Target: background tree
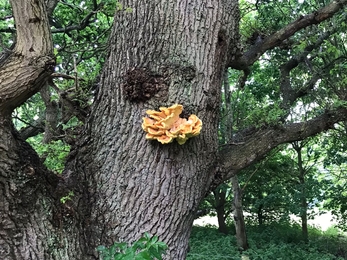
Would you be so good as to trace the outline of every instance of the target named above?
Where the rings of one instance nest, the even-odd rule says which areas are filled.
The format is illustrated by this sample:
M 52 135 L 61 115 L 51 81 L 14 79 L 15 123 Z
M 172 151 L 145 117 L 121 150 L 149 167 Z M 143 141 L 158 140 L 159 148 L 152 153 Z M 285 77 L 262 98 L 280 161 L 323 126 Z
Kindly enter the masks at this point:
M 296 118 L 297 110 L 293 113 L 287 110 L 288 106 L 283 104 L 280 97 L 274 91 L 271 83 L 275 84 L 278 77 L 282 78 L 281 86 L 285 89 L 289 89 L 291 84 L 285 78 L 290 74 L 297 78 L 302 78 L 303 83 L 308 77 L 294 69 L 298 66 L 298 59 L 304 59 L 306 55 L 314 49 L 314 45 L 307 47 L 301 46 L 295 50 L 299 53 L 297 57 L 287 62 L 288 50 L 292 51 L 293 47 L 289 45 L 294 42 L 286 42 L 278 49 L 273 50 L 267 57 L 261 57 L 260 62 L 253 65 L 252 70 L 244 69 L 244 75 L 232 72 L 225 74 L 224 85 L 222 92 L 222 99 L 220 129 L 220 142 L 222 146 L 225 144 L 226 140 L 232 136 L 232 130 L 237 129 L 244 129 L 256 125 L 260 122 L 267 124 L 272 124 L 285 117 L 290 113 L 292 118 Z M 263 31 L 262 25 L 267 24 L 266 30 L 278 30 L 281 23 L 283 25 L 294 18 L 289 16 L 283 17 L 283 12 L 291 12 L 295 14 L 306 9 L 309 5 L 296 2 L 288 2 L 279 7 L 277 3 L 270 3 L 254 8 L 254 6 L 246 2 L 241 2 L 241 22 L 242 32 L 248 44 L 256 41 L 261 42 L 266 35 Z M 219 226 L 219 230 L 225 234 L 227 231 L 225 221 L 230 208 L 230 202 L 227 197 L 229 187 L 225 184 L 217 188 L 213 193 L 215 198 L 213 204 L 216 210 Z M 266 196 L 266 204 L 272 208 L 272 214 L 278 214 L 276 207 L 277 199 L 275 193 L 270 196 Z M 300 104 L 296 105 L 296 109 L 302 111 L 312 105 L 311 100 L 305 100 L 305 104 Z M 258 206 L 265 201 L 263 197 L 264 191 L 260 190 L 257 198 L 259 202 Z M 287 217 L 290 212 L 297 213 L 290 204 L 286 203 Z M 313 86 L 320 76 L 314 76 L 308 84 L 310 89 Z M 260 224 L 264 221 L 262 217 L 263 210 L 259 208 L 258 220 Z M 232 182 L 237 183 L 237 177 L 233 177 Z M 275 182 L 275 177 L 271 181 L 269 176 L 268 183 Z M 241 197 L 241 194 L 234 194 L 234 198 Z M 325 109 L 327 104 L 321 103 L 320 105 Z M 330 34 L 322 35 L 322 40 Z M 240 222 L 242 217 L 235 218 Z M 312 5 L 319 5 L 319 3 L 312 3 Z M 277 21 L 277 24 L 273 24 L 273 20 Z M 309 113 L 303 112 L 299 112 L 306 115 Z M 268 13 L 274 13 L 270 17 Z M 308 35 L 304 33 L 304 39 Z M 288 181 L 296 181 L 289 178 Z M 259 178 L 258 181 L 263 182 Z M 290 194 L 294 194 L 292 190 Z
M 76 16 L 68 17 L 66 22 L 50 19 L 58 6 L 58 1 L 10 1 L 16 26 L 5 30 L 16 34 L 14 48 L 3 55 L 0 64 L 0 141 L 1 145 L 0 160 L 1 257 L 5 259 L 96 259 L 96 245 L 109 245 L 116 241 L 135 241 L 146 231 L 157 236 L 169 245 L 168 259 L 184 259 L 193 219 L 199 203 L 208 191 L 236 174 L 242 169 L 265 157 L 267 153 L 280 144 L 303 139 L 333 127 L 335 123 L 346 120 L 343 75 L 339 72 L 334 75 L 334 86 L 328 73 L 344 61 L 343 51 L 332 57 L 320 52 L 323 43 L 334 38 L 335 33 L 341 36 L 345 25 L 331 26 L 336 29 L 324 34 L 299 33 L 305 28 L 317 24 L 317 33 L 323 28 L 330 28 L 328 19 L 335 16 L 338 21 L 343 19 L 343 10 L 347 1 L 334 1 L 321 8 L 311 5 L 305 6 L 305 14 L 290 23 L 284 22 L 267 34 L 249 43 L 242 52 L 239 34 L 239 10 L 237 1 L 197 2 L 193 1 L 169 2 L 161 0 L 147 2 L 127 1 L 118 6 L 108 44 L 108 50 L 98 86 L 87 101 L 93 102 L 89 112 L 83 114 L 85 107 L 75 105 L 74 109 L 84 116 L 84 127 L 76 133 L 63 173 L 59 176 L 45 168 L 36 153 L 15 130 L 12 121 L 12 112 L 30 97 L 48 85 L 54 72 L 55 58 L 52 34 L 54 30 L 65 32 L 73 40 L 75 33 L 89 28 L 89 21 L 108 3 L 93 1 L 88 8 L 85 3 L 66 2 L 60 3 L 74 10 L 93 10 L 73 27 Z M 282 96 L 282 101 L 277 107 L 284 109 L 281 119 L 270 124 L 261 120 L 245 129 L 239 129 L 227 145 L 218 148 L 218 132 L 222 76 L 227 66 L 244 72 L 244 81 L 250 67 L 260 56 L 278 46 L 300 31 L 293 40 L 306 43 L 302 48 L 287 50 L 287 64 L 281 69 L 275 96 Z M 146 140 L 140 122 L 147 109 L 156 109 L 161 106 L 169 106 L 175 103 L 184 104 L 185 114 L 197 114 L 203 122 L 202 134 L 181 146 L 176 143 L 164 145 Z M 327 110 L 313 109 L 300 121 L 292 122 L 284 117 L 299 100 L 312 104 L 313 100 L 325 102 Z M 290 73 L 300 65 L 307 72 L 306 65 L 314 68 L 307 82 L 298 82 L 290 78 Z M 80 85 L 77 63 L 81 54 L 67 63 L 74 78 L 74 94 L 78 93 Z M 61 204 L 60 199 L 71 193 L 75 195 L 66 203 Z M 42 92 L 47 107 L 53 102 Z M 85 38 L 99 38 L 88 33 Z M 309 84 L 319 80 L 326 84 Z M 49 24 L 50 20 L 57 24 L 52 28 Z M 271 111 L 271 107 L 264 107 L 264 111 Z
M 347 199 L 346 190 L 346 173 L 345 168 L 346 161 L 345 150 L 346 144 L 345 133 L 346 129 L 344 123 L 343 123 L 336 126 L 337 131 L 335 131 L 324 136 L 322 143 L 324 147 L 326 152 L 326 156 L 323 162 L 325 173 L 328 177 L 332 183 L 328 187 L 324 192 L 325 200 L 322 208 L 325 209 L 330 210 L 333 215 L 337 221 L 337 225 L 341 230 L 346 230 L 346 226 L 347 220 L 345 212 L 347 211 L 346 204 Z

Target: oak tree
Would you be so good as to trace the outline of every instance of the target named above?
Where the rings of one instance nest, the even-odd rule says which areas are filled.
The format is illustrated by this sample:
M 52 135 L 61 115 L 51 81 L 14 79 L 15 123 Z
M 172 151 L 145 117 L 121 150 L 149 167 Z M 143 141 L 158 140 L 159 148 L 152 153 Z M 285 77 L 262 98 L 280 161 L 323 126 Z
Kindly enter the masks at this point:
M 132 242 L 146 232 L 157 236 L 169 245 L 166 259 L 185 259 L 188 247 L 188 241 L 195 212 L 200 202 L 208 192 L 246 167 L 259 160 L 279 144 L 303 139 L 334 127 L 335 123 L 346 120 L 347 112 L 343 104 L 327 109 L 307 120 L 289 122 L 283 117 L 275 124 L 258 125 L 235 134 L 226 145 L 218 146 L 219 119 L 222 80 L 226 67 L 243 71 L 245 79 L 251 66 L 266 52 L 288 41 L 296 32 L 341 14 L 347 4 L 346 0 L 334 1 L 307 14 L 301 14 L 290 23 L 266 35 L 259 34 L 243 49 L 239 33 L 239 2 L 234 0 L 194 1 L 170 1 L 164 0 L 140 1 L 130 0 L 119 2 L 130 10 L 115 12 L 114 21 L 108 44 L 107 56 L 90 111 L 84 115 L 85 124 L 72 146 L 62 176 L 47 170 L 36 153 L 14 128 L 11 118 L 13 110 L 43 88 L 51 79 L 55 64 L 50 20 L 58 0 L 11 0 L 11 5 L 15 22 L 15 46 L 2 55 L 0 65 L 0 259 L 97 259 L 96 247 L 101 244 L 109 245 L 116 241 Z M 184 106 L 184 115 L 196 114 L 203 122 L 201 134 L 180 145 L 176 142 L 164 145 L 156 141 L 147 141 L 141 123 L 146 111 L 178 103 Z M 282 109 L 289 110 L 297 100 L 314 92 L 315 88 L 310 83 L 295 89 L 291 84 L 290 72 L 307 61 L 309 54 L 334 33 L 330 31 L 306 46 L 299 55 L 288 54 L 288 63 L 280 68 L 281 86 L 273 89 L 282 95 Z M 61 32 L 86 28 L 87 18 L 74 28 L 72 21 L 61 28 Z M 59 201 L 71 191 L 75 195 L 64 204 Z M 336 94 L 342 101 L 345 96 L 342 88 Z M 313 74 L 316 83 L 322 74 Z M 96 13 L 98 4 L 94 1 Z

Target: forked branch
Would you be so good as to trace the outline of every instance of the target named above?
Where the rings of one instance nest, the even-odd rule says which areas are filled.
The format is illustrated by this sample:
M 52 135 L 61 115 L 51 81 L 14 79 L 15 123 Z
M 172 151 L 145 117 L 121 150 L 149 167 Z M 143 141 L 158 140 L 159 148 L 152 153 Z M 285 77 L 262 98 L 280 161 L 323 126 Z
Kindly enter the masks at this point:
M 326 6 L 312 13 L 305 16 L 301 16 L 295 21 L 289 24 L 283 28 L 269 36 L 263 39 L 259 39 L 246 51 L 235 59 L 230 61 L 228 65 L 229 67 L 240 70 L 245 70 L 256 61 L 260 58 L 259 57 L 267 51 L 279 46 L 282 42 L 290 37 L 300 30 L 314 24 L 317 24 L 332 17 L 335 14 L 341 10 L 344 9 L 347 4 L 347 0 L 335 0 Z
M 242 142 L 228 144 L 223 146 L 219 153 L 218 162 L 219 167 L 213 186 L 217 185 L 230 178 L 246 167 L 262 159 L 273 149 L 279 145 L 285 143 L 302 140 L 308 137 L 313 136 L 330 129 L 334 129 L 336 123 L 347 120 L 347 108 L 340 108 L 332 111 L 327 111 L 321 115 L 315 118 L 305 122 L 287 124 L 283 125 L 271 126 L 260 129 L 254 129 L 251 134 L 249 132 Z

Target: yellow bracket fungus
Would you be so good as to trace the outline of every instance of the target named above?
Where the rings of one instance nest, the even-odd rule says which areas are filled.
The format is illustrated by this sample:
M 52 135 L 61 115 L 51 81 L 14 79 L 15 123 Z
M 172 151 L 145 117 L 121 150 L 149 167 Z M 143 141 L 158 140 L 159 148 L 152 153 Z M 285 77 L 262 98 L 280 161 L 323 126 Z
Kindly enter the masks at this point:
M 188 119 L 178 117 L 183 112 L 183 106 L 179 104 L 176 104 L 170 107 L 160 107 L 159 110 L 161 111 L 149 110 L 146 111 L 149 117 L 144 117 L 143 120 L 142 127 L 145 132 L 147 132 L 146 139 L 152 140 L 156 140 L 164 144 L 171 143 L 175 138 L 180 145 L 185 143 L 189 137 L 193 137 L 199 135 L 202 127 L 202 121 L 194 114 L 190 115 Z

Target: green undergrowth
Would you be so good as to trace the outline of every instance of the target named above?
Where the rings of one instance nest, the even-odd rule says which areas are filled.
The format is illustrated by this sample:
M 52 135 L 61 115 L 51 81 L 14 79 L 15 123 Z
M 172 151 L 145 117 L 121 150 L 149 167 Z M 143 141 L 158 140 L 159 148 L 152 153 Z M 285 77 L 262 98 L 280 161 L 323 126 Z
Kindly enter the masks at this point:
M 225 259 L 260 260 L 328 260 L 338 260 L 347 259 L 347 237 L 341 235 L 337 229 L 331 228 L 324 232 L 312 227 L 309 230 L 309 242 L 306 243 L 302 240 L 300 226 L 288 223 L 280 224 L 273 224 L 261 227 L 255 226 L 247 226 L 247 230 L 248 240 L 250 248 L 241 254 L 238 250 L 236 244 L 236 240 L 233 230 L 227 235 L 219 233 L 216 227 L 212 226 L 203 227 L 197 226 L 193 227 L 190 243 L 190 250 L 186 259 L 189 260 L 221 260 Z

